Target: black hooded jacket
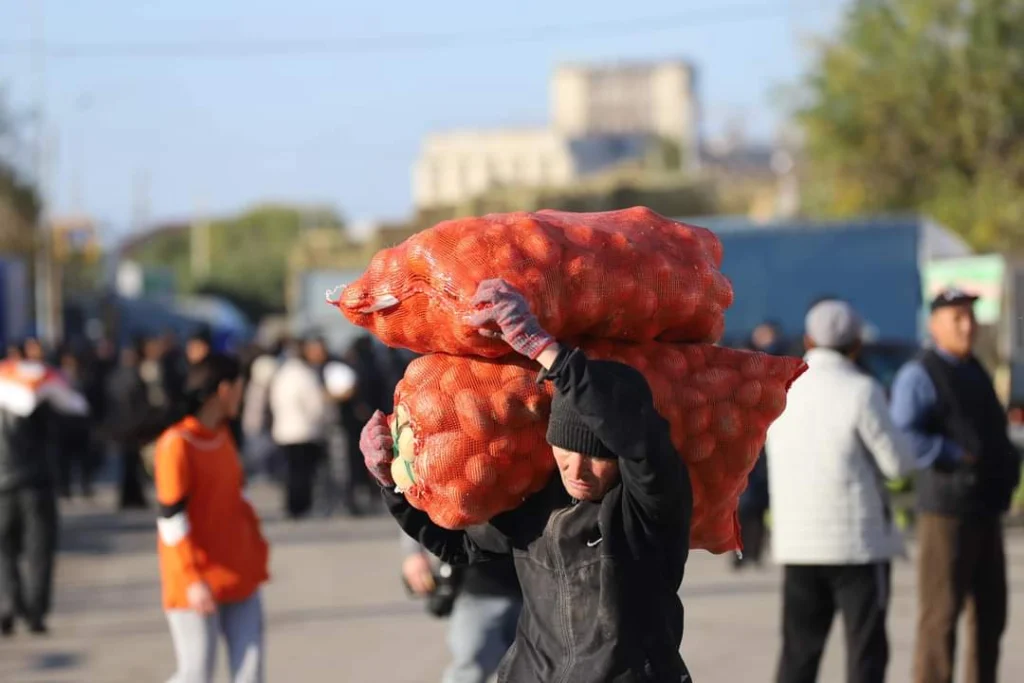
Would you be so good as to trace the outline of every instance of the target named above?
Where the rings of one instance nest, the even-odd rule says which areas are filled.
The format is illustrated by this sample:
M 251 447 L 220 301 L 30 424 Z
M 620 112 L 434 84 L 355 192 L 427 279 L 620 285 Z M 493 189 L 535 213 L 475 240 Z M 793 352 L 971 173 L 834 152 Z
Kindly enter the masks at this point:
M 446 530 L 432 523 L 426 514 L 411 507 L 401 495 L 385 489 L 384 496 L 390 510 L 404 531 L 441 559 L 453 565 L 476 562 L 511 551 L 525 599 L 515 641 L 499 668 L 499 681 L 521 683 L 687 682 L 691 681 L 679 653 L 683 630 L 683 609 L 678 594 L 689 549 L 692 492 L 687 469 L 671 442 L 668 423 L 655 411 L 649 385 L 638 371 L 622 364 L 588 360 L 582 352 L 564 347 L 550 370 L 541 374 L 542 381 L 550 380 L 600 441 L 619 458 L 621 479 L 600 502 L 576 501 L 569 497 L 556 473 L 544 490 L 526 500 L 519 508 L 493 518 L 490 524 L 467 532 Z

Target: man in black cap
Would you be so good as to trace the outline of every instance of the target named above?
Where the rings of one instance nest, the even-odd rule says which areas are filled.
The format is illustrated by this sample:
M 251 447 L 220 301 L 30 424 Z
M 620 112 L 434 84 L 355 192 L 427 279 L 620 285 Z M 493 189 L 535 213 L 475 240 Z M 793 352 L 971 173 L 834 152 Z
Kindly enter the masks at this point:
M 972 352 L 978 327 L 972 307 L 978 298 L 957 288 L 941 291 L 932 302 L 929 328 L 935 347 L 902 368 L 893 385 L 891 410 L 895 423 L 907 432 L 914 443 L 920 472 L 916 482 L 918 515 L 919 613 L 914 670 L 914 683 L 950 683 L 953 679 L 957 624 L 965 604 L 968 612 L 968 639 L 965 665 L 967 682 L 996 683 L 1001 638 L 1007 620 L 1007 582 L 1001 515 L 1007 511 L 1020 475 L 1019 458 L 1008 437 L 1006 411 L 998 398 L 989 375 Z
M 486 335 L 503 339 L 518 353 L 541 363 L 541 381 L 553 381 L 555 389 L 547 435 L 558 471 L 545 488 L 512 511 L 493 518 L 490 524 L 464 531 L 450 531 L 432 523 L 426 513 L 413 508 L 395 491 L 390 472 L 393 442 L 382 414 L 376 413 L 362 433 L 361 446 L 368 469 L 383 487 L 384 500 L 404 531 L 441 560 L 456 566 L 511 552 L 525 597 L 515 640 L 498 671 L 498 681 L 588 683 L 639 681 L 686 683 L 691 680 L 679 652 L 683 629 L 683 610 L 678 594 L 689 549 L 692 492 L 687 469 L 671 442 L 668 424 L 655 410 L 650 389 L 641 373 L 623 364 L 590 360 L 580 350 L 561 346 L 540 326 L 522 295 L 501 280 L 481 282 L 474 303 L 480 308 L 468 321 Z

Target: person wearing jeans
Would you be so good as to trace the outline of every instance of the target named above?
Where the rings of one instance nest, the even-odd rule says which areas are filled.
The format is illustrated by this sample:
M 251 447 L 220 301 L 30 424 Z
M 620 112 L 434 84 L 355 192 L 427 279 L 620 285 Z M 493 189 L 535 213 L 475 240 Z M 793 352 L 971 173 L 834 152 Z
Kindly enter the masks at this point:
M 891 589 L 890 561 L 902 551 L 902 541 L 889 509 L 884 479 L 897 479 L 915 468 L 912 446 L 890 418 L 882 386 L 854 365 L 861 345 L 861 321 L 857 313 L 845 302 L 830 299 L 813 306 L 805 321 L 808 371 L 790 388 L 786 410 L 768 431 L 766 448 L 773 519 L 773 549 L 776 562 L 784 565 L 782 650 L 776 679 L 778 683 L 815 683 L 836 610 L 843 615 L 847 648 L 847 683 L 884 683 L 889 656 L 886 621 Z
M 451 611 L 447 640 L 452 659 L 443 676 L 442 683 L 486 683 L 497 670 L 502 658 L 514 641 L 522 602 L 522 594 L 512 559 L 509 557 L 466 567 Z M 435 588 L 435 566 L 437 562 L 414 540 L 403 533 L 401 542 L 405 556 L 402 569 L 404 579 L 414 594 L 428 596 Z
M 155 480 L 160 512 L 158 521 L 160 566 L 164 605 L 178 666 L 172 683 L 208 683 L 212 682 L 219 636 L 226 638 L 232 683 L 261 683 L 264 679 L 264 623 L 259 589 L 268 578 L 268 548 L 254 510 L 242 495 L 243 473 L 229 421 L 238 415 L 243 389 L 240 366 L 234 359 L 214 353 L 189 368 L 186 384 L 187 416 L 165 432 L 156 444 Z
M 258 592 L 241 602 L 218 604 L 212 613 L 204 613 L 193 610 L 169 610 L 167 614 L 178 668 L 172 683 L 204 683 L 212 680 L 216 665 L 219 638 L 222 634 L 227 644 L 229 670 L 235 683 L 263 681 L 264 653 L 263 649 L 264 625 L 261 597 Z

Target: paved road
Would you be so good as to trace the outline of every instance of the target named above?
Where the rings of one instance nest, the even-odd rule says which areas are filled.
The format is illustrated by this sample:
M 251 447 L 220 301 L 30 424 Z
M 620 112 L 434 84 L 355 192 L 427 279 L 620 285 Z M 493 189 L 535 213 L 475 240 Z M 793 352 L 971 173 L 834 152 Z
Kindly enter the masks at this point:
M 269 680 L 273 682 L 434 683 L 446 663 L 444 624 L 426 617 L 418 604 L 407 599 L 397 577 L 398 555 L 395 526 L 386 518 L 317 520 L 293 524 L 276 519 L 274 495 L 259 489 L 256 496 L 272 545 L 273 582 L 265 589 L 269 635 Z M 115 516 L 108 513 L 109 499 L 92 504 L 78 503 L 65 507 L 62 553 L 59 562 L 53 634 L 42 640 L 23 635 L 0 643 L 0 681 L 15 683 L 144 683 L 166 681 L 173 669 L 171 645 L 160 609 L 153 519 L 145 513 Z M 689 565 L 683 591 L 687 613 L 684 653 L 698 683 L 766 683 L 771 680 L 778 648 L 779 573 L 775 568 L 735 575 L 725 569 L 726 559 L 696 552 Z M 1024 534 L 1010 539 L 1011 628 L 1004 641 L 1006 649 L 1001 681 L 1024 681 Z M 898 566 L 890 630 L 894 653 L 888 681 L 898 683 L 909 680 L 909 659 L 915 603 L 912 566 L 904 562 Z M 841 626 L 837 626 L 827 656 L 821 680 L 827 683 L 843 681 Z

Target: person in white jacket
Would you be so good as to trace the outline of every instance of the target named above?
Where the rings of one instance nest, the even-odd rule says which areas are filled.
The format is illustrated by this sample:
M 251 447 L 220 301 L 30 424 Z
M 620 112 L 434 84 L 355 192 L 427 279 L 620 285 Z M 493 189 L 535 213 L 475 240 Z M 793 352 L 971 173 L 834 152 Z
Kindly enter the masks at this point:
M 805 325 L 808 372 L 791 388 L 785 413 L 770 427 L 766 446 L 773 529 L 773 551 L 776 562 L 784 565 L 783 644 L 777 678 L 778 683 L 811 683 L 815 680 L 836 609 L 843 614 L 847 648 L 847 681 L 851 683 L 883 683 L 889 655 L 886 622 L 890 588 L 890 561 L 904 550 L 890 511 L 884 480 L 900 478 L 915 468 L 913 446 L 891 420 L 883 388 L 853 363 L 861 349 L 862 322 L 856 311 L 846 302 L 830 299 L 814 306 L 807 314 Z
M 297 343 L 289 343 L 286 347 L 284 360 L 271 381 L 269 393 L 269 404 L 272 417 L 271 438 L 284 454 L 287 468 L 285 512 L 290 519 L 303 518 L 311 512 L 313 504 L 313 489 L 316 472 L 326 458 L 328 399 L 319 373 L 303 356 L 301 348 Z
M 286 513 L 291 520 L 307 516 L 312 511 L 314 483 L 318 469 L 326 464 L 328 427 L 333 416 L 332 401 L 349 399 L 355 388 L 356 377 L 354 372 L 343 363 L 329 362 L 325 351 L 319 358 L 309 352 L 314 348 L 323 345 L 319 339 L 312 338 L 301 344 L 291 343 L 286 346 L 285 359 L 273 375 L 269 390 L 269 404 L 272 417 L 271 438 L 284 454 L 287 465 L 286 488 Z

